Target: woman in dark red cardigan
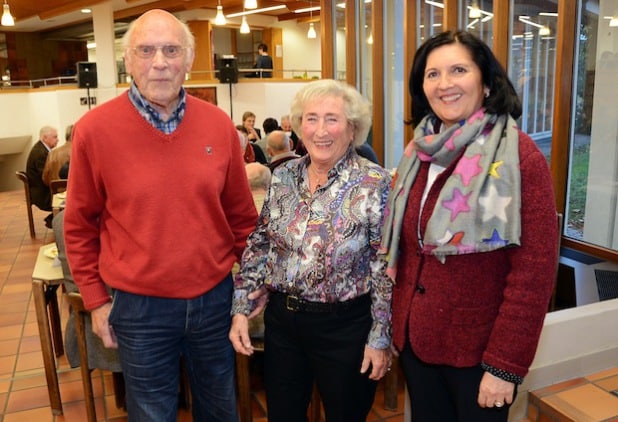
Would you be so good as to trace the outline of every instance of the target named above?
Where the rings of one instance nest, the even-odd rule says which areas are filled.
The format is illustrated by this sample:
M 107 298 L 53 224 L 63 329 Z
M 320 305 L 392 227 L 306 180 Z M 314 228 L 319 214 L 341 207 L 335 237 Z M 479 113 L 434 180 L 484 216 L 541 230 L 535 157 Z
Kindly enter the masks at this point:
M 551 178 L 545 157 L 530 138 L 518 129 L 515 120 L 521 113 L 521 104 L 507 75 L 490 50 L 481 40 L 465 31 L 442 33 L 426 41 L 416 53 L 409 83 L 412 99 L 414 139 L 406 148 L 394 179 L 385 226 L 382 252 L 389 257 L 389 274 L 395 281 L 393 296 L 393 343 L 399 353 L 411 400 L 413 421 L 506 421 L 510 404 L 533 359 L 553 286 L 557 261 L 558 230 Z

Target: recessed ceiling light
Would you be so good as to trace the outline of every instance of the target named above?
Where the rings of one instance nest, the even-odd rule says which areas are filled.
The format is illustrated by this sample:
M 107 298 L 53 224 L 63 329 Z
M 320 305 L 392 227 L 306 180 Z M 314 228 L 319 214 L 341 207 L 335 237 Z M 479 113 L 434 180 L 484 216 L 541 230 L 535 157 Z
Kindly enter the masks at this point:
M 81 13 L 88 14 L 92 12 L 92 10 L 88 8 L 83 8 L 82 10 L 81 8 Z

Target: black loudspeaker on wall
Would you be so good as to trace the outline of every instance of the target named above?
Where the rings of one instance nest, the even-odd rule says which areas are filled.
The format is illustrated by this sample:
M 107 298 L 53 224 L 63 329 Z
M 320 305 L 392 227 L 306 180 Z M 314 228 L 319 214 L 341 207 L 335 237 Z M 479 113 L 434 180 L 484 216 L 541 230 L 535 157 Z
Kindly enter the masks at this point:
M 97 88 L 98 83 L 97 76 L 96 62 L 77 62 L 77 70 L 78 84 L 79 88 Z
M 238 83 L 238 70 L 236 58 L 223 58 L 220 63 L 219 72 L 219 79 L 221 83 Z

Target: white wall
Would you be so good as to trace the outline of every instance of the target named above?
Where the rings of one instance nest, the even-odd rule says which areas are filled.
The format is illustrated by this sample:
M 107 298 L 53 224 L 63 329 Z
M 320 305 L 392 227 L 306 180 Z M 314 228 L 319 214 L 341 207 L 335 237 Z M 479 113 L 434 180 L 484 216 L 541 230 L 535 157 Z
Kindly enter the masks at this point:
M 518 390 L 518 396 L 511 410 L 509 420 L 513 422 L 520 422 L 527 413 L 527 392 L 558 383 L 567 380 L 591 374 L 606 369 L 618 366 L 618 299 L 617 299 L 549 313 L 546 316 L 544 326 L 535 358 L 523 383 Z
M 33 140 L 24 147 L 23 152 L 9 155 L 0 155 L 0 191 L 22 189 L 20 183 L 14 175 L 15 171 L 25 169 L 27 157 L 32 145 L 38 141 L 38 134 L 41 126 L 50 125 L 57 128 L 61 139 L 60 145 L 64 142 L 64 134 L 66 126 L 75 123 L 88 109 L 88 105 L 80 105 L 80 97 L 86 97 L 86 89 L 65 88 L 53 90 L 34 89 L 29 92 L 10 93 L 3 91 L 0 95 L 0 110 L 8 110 L 4 113 L 0 113 L 0 144 L 4 139 L 25 136 L 29 136 Z M 260 127 L 266 117 L 274 117 L 279 121 L 281 116 L 289 113 L 290 102 L 295 94 L 306 82 L 302 81 L 278 82 L 261 82 L 256 80 L 233 84 L 231 95 L 229 84 L 217 84 L 217 102 L 219 107 L 228 113 L 233 112 L 233 119 L 236 124 L 240 124 L 243 111 L 251 110 L 256 114 L 256 126 Z M 125 91 L 126 87 L 105 89 L 90 89 L 90 97 L 96 97 L 98 105 Z

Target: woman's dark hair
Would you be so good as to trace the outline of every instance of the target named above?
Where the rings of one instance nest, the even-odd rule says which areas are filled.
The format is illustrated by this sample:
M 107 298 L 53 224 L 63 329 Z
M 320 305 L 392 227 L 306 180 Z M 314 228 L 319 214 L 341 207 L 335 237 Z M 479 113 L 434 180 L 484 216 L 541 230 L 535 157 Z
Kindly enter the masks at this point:
M 489 113 L 502 114 L 509 114 L 516 119 L 521 115 L 522 109 L 520 100 L 506 72 L 487 45 L 481 40 L 469 32 L 463 31 L 447 31 L 430 38 L 421 45 L 415 55 L 409 79 L 409 89 L 412 99 L 412 118 L 411 122 L 414 127 L 429 113 L 433 113 L 423 89 L 424 76 L 428 55 L 438 47 L 455 43 L 459 43 L 469 51 L 472 58 L 481 71 L 483 84 L 490 89 L 489 96 L 483 100 L 483 105 Z

